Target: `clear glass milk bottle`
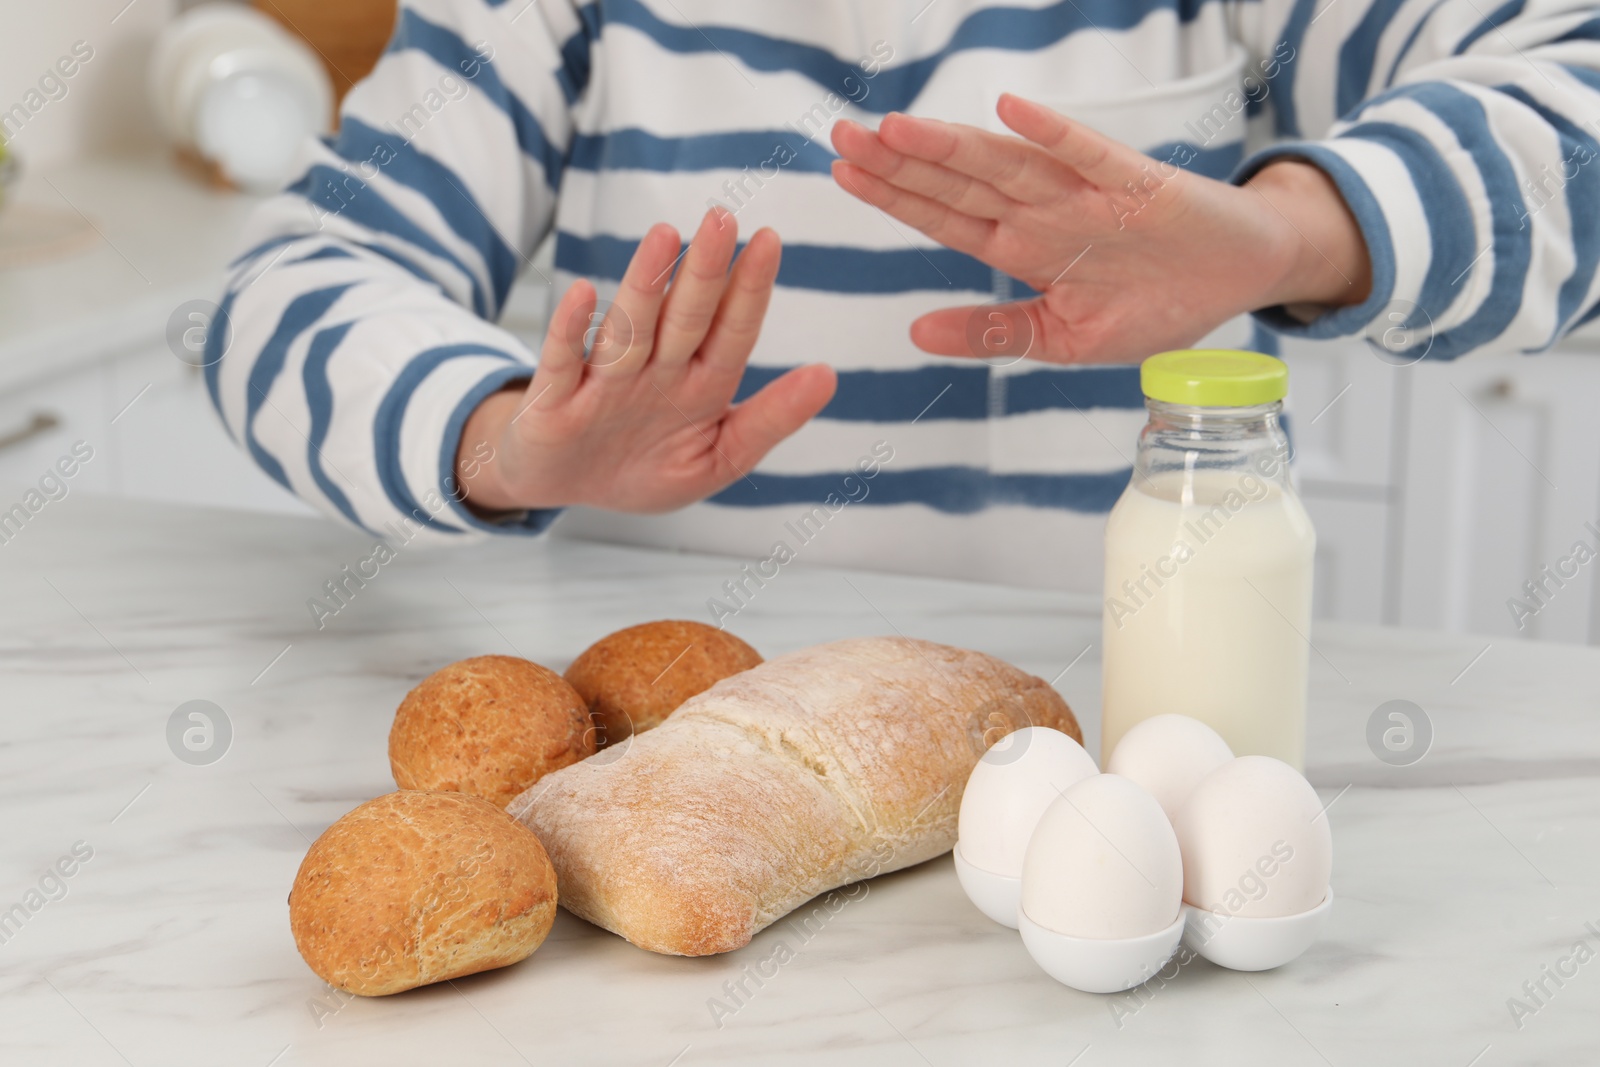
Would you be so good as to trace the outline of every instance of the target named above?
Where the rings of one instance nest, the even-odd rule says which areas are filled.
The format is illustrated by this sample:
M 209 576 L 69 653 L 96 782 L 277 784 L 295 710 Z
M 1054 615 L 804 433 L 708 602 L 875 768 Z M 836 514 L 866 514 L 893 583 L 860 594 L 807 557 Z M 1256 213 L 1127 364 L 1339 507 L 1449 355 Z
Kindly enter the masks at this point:
M 1141 435 L 1132 479 L 1107 519 L 1103 638 L 1102 766 L 1127 729 L 1156 714 L 1177 713 L 1200 719 L 1216 729 L 1238 755 L 1265 754 L 1303 769 L 1315 531 L 1288 477 L 1289 446 L 1281 422 L 1288 368 L 1280 361 L 1258 353 L 1222 350 L 1166 352 L 1144 361 L 1140 376 L 1150 418 Z

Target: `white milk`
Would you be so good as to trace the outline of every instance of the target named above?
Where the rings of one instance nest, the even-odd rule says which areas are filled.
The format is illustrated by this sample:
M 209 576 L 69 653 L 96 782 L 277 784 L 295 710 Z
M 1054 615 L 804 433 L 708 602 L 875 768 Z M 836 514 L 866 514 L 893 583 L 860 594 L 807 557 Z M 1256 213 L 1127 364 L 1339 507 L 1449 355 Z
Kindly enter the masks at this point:
M 1159 473 L 1148 481 L 1136 478 L 1112 510 L 1107 524 L 1103 667 L 1102 767 L 1124 732 L 1144 718 L 1176 712 L 1202 720 L 1219 732 L 1237 755 L 1265 754 L 1302 769 L 1315 533 L 1299 498 L 1250 472 L 1203 471 Z

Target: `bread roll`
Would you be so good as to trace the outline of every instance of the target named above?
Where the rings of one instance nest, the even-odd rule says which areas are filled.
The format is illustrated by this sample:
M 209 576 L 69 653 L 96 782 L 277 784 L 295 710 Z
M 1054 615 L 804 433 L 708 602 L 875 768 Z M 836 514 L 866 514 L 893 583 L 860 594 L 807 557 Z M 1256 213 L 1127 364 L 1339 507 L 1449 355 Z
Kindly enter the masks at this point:
M 988 744 L 1026 724 L 1053 727 L 1082 742 L 1071 710 L 1048 684 L 988 655 L 901 637 L 845 640 L 789 654 L 729 678 L 682 705 L 662 726 L 634 738 L 618 759 L 592 759 L 555 772 L 515 800 L 508 809 L 535 831 L 552 856 L 563 904 L 573 913 L 654 952 L 687 955 L 715 954 L 745 946 L 755 933 L 807 900 L 840 885 L 925 861 L 953 848 L 965 781 Z
M 699 622 L 667 620 L 633 626 L 601 638 L 578 657 L 564 674 L 566 679 L 587 703 L 601 734 L 601 746 L 656 726 L 685 701 L 725 678 L 760 664 L 763 658 L 750 646 L 732 634 Z
M 399 788 L 457 791 L 479 796 L 501 807 L 546 773 L 585 758 L 596 750 L 596 734 L 583 699 L 557 674 L 537 664 L 515 657 L 491 654 L 459 661 L 432 673 L 407 695 L 396 713 L 389 739 L 389 756 L 394 779 Z
M 367 801 L 337 821 L 314 842 L 302 863 L 289 898 L 291 928 L 298 949 L 311 969 L 329 984 L 355 994 L 377 997 L 518 962 L 536 951 L 552 927 L 556 903 L 556 879 L 546 854 L 536 836 L 488 801 L 460 793 L 401 791 Z

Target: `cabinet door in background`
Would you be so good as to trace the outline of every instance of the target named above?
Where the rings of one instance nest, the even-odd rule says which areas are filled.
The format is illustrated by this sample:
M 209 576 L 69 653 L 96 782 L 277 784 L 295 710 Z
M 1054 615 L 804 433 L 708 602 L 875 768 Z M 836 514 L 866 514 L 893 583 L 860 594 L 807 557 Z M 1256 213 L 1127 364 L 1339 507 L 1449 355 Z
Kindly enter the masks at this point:
M 120 495 L 185 504 L 307 514 L 313 510 L 264 474 L 228 435 L 211 404 L 201 372 L 177 359 L 163 348 L 130 355 L 110 364 L 111 390 L 118 413 L 110 463 Z
M 1597 559 L 1583 565 L 1559 587 L 1549 580 L 1538 604 L 1528 598 L 1524 583 L 1543 580 L 1542 570 L 1569 555 L 1576 541 L 1600 549 L 1586 523 L 1600 524 L 1600 355 L 1554 353 L 1528 357 L 1494 356 L 1415 366 L 1413 373 L 1404 480 L 1398 620 L 1402 625 L 1502 636 L 1593 643 L 1600 636 L 1595 625 Z M 1508 603 L 1515 599 L 1539 608 L 1519 626 Z

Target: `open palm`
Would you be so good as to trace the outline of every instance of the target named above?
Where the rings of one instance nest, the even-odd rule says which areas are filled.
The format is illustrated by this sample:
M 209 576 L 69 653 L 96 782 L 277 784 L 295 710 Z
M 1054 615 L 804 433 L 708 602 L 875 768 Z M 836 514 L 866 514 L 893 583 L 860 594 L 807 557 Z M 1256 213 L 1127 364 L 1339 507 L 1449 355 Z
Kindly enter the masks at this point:
M 920 348 L 941 355 L 996 356 L 972 327 L 974 316 L 1004 310 L 1030 333 L 1030 358 L 1062 363 L 1135 361 L 1155 352 L 1188 345 L 1239 314 L 1279 302 L 1279 288 L 1298 258 L 1300 238 L 1292 224 L 1257 190 L 1216 181 L 1152 158 L 1027 100 L 1005 94 L 997 105 L 1000 118 L 1022 138 L 894 113 L 875 132 L 853 122 L 836 123 L 832 141 L 843 158 L 834 164 L 835 180 L 847 191 L 940 242 L 1024 281 L 1041 295 L 1003 309 L 958 306 L 925 315 L 912 325 L 912 339 Z
M 674 228 L 661 224 L 642 238 L 610 306 L 600 311 L 594 286 L 579 280 L 568 289 L 553 312 L 537 371 L 526 386 L 491 396 L 477 410 L 463 435 L 458 467 L 473 504 L 491 510 L 582 504 L 625 512 L 650 513 L 672 510 L 705 498 L 744 476 L 768 451 L 817 413 L 832 397 L 836 380 L 831 368 L 817 363 L 788 371 L 739 404 L 732 402 L 762 325 L 779 267 L 781 244 L 772 230 L 757 231 L 736 261 L 737 225 L 729 212 L 709 211 L 686 253 Z M 470 463 L 473 442 L 486 443 L 492 462 Z

